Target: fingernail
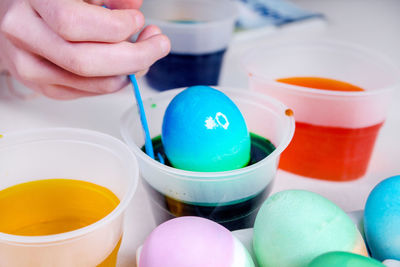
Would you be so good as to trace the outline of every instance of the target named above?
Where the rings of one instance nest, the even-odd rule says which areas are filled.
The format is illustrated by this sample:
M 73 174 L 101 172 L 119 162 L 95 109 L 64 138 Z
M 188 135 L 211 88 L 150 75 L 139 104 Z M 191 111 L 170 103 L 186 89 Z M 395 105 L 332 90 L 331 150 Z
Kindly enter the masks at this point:
M 163 54 L 165 54 L 169 53 L 170 49 L 170 41 L 164 34 L 163 37 L 160 42 L 161 52 L 162 50 Z
M 144 18 L 142 14 L 140 13 L 136 13 L 134 18 L 135 20 L 136 26 L 138 27 L 142 27 L 144 24 Z

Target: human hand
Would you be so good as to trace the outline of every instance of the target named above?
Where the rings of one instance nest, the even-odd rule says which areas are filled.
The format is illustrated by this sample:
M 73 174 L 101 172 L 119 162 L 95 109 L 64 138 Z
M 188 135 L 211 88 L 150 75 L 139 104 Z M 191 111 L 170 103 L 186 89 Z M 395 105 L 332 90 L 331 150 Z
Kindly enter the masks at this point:
M 80 97 L 114 92 L 128 84 L 127 74 L 135 73 L 141 75 L 152 64 L 169 53 L 170 45 L 168 38 L 155 26 L 149 26 L 142 30 L 136 42 L 132 43 L 127 39 L 133 34 L 137 33 L 144 26 L 144 17 L 138 9 L 141 4 L 141 0 L 92 0 L 88 3 L 81 0 L 0 0 L 0 61 L 13 76 L 29 87 L 51 98 L 60 99 L 72 99 Z M 102 3 L 111 9 L 101 8 Z

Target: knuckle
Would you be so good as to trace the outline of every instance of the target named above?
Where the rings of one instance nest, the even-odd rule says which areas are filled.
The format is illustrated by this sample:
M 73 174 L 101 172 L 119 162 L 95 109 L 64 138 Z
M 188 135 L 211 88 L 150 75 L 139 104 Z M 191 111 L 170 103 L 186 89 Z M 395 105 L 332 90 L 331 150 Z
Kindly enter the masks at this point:
M 143 58 L 143 69 L 147 69 L 148 68 L 156 62 L 160 57 L 156 56 L 154 55 L 156 54 L 151 54 L 149 55 L 145 55 Z
M 54 22 L 53 26 L 58 35 L 60 35 L 63 39 L 71 41 L 75 41 L 77 39 L 75 27 L 74 28 L 75 23 L 74 23 L 76 18 L 75 13 L 76 12 L 73 12 L 67 8 L 63 9 L 62 9 L 55 11 L 54 16 Z
M 5 34 L 10 35 L 14 32 L 13 27 L 15 25 L 14 20 L 13 9 L 10 10 L 10 11 L 5 14 L 3 18 L 0 22 L 0 31 Z
M 7 24 L 8 20 L 5 16 L 4 18 L 0 23 L 0 31 L 4 34 L 8 34 L 9 32 L 9 24 L 8 22 Z
M 111 20 L 108 26 L 110 27 L 110 31 L 115 34 L 115 33 L 119 33 L 124 35 L 127 34 L 127 33 L 129 29 L 124 22 L 120 19 L 113 19 L 115 20 Z
M 128 38 L 133 33 L 134 29 L 134 27 L 128 23 L 127 24 L 127 20 L 120 17 L 117 17 L 117 19 L 110 20 L 107 25 L 107 30 L 110 34 L 107 36 L 109 37 L 111 42 L 119 42 L 124 40 Z
M 31 82 L 36 80 L 37 75 L 36 74 L 35 68 L 32 68 L 29 63 L 26 57 L 20 53 L 16 53 L 14 56 L 14 64 L 16 75 L 22 80 Z
M 41 93 L 45 96 L 52 99 L 59 100 L 68 100 L 76 98 L 75 96 L 70 95 L 66 94 L 61 90 L 54 86 L 49 85 L 47 86 L 43 86 L 41 89 Z
M 96 89 L 98 93 L 100 93 L 105 94 L 114 92 L 120 89 L 124 86 L 124 80 L 119 77 L 113 77 L 109 78 L 103 79 L 101 81 L 100 80 Z
M 156 61 L 160 59 L 169 53 L 170 48 L 170 44 L 169 40 L 167 36 L 161 34 L 161 35 L 154 36 L 151 40 L 152 41 L 147 42 L 146 48 L 141 51 L 144 51 L 141 55 L 144 68 L 148 68 L 151 65 Z
M 128 84 L 128 78 L 127 80 L 126 76 L 118 76 L 110 79 L 107 80 L 109 80 L 104 89 L 105 89 L 105 92 L 108 93 L 114 92 L 121 89 L 122 88 L 126 85 Z
M 137 64 L 138 69 L 143 70 L 148 68 L 157 60 L 153 58 L 155 56 L 151 53 L 146 53 L 143 49 L 140 54 L 139 52 L 137 55 Z
M 108 81 L 101 83 L 97 88 L 97 92 L 100 93 L 104 94 L 105 93 L 109 93 L 114 91 L 115 86 L 110 82 L 106 82 Z
M 53 87 L 51 86 L 41 86 L 40 89 L 41 93 L 45 96 L 49 98 L 51 98 L 55 99 L 55 94 L 54 90 L 55 91 Z
M 93 76 L 93 71 L 90 62 L 90 60 L 87 60 L 85 55 L 83 54 L 85 53 L 74 52 L 76 53 L 71 53 L 66 59 L 66 64 L 65 68 L 76 74 L 81 76 L 88 77 Z

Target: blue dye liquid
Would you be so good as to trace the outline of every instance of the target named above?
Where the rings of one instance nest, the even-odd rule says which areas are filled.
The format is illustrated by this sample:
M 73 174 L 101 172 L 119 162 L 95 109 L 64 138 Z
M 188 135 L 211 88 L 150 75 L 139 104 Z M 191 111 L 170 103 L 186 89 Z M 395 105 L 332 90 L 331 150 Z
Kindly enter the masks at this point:
M 182 24 L 197 24 L 202 23 L 202 21 L 188 20 L 170 20 L 170 22 L 172 22 Z
M 272 182 L 264 188 L 260 188 L 260 192 L 246 199 L 240 199 L 232 203 L 219 203 L 214 205 L 198 203 L 191 203 L 183 202 L 170 196 L 165 195 L 159 192 L 155 189 L 143 179 L 143 183 L 147 191 L 150 195 L 152 209 L 157 225 L 176 217 L 185 216 L 198 216 L 210 219 L 219 223 L 231 231 L 241 229 L 253 227 L 254 222 L 258 211 L 261 205 L 268 196 L 272 188 Z M 268 140 L 250 132 L 251 142 L 251 159 L 248 165 L 254 164 L 262 160 L 275 150 L 275 146 Z M 163 156 L 166 165 L 171 166 L 166 155 L 165 155 L 160 136 L 152 139 L 155 153 L 159 153 Z M 144 147 L 141 148 L 144 152 Z
M 151 87 L 160 91 L 182 87 L 185 87 L 197 85 L 218 85 L 218 83 L 223 57 L 226 50 L 222 50 L 217 52 L 199 55 L 181 54 L 176 54 L 172 53 L 154 63 L 150 68 L 146 76 L 147 82 Z

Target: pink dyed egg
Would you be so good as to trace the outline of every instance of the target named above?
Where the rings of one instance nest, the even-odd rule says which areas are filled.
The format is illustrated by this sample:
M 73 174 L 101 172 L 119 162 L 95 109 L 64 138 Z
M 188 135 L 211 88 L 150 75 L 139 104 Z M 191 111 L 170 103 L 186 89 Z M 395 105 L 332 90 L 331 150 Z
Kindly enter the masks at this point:
M 254 264 L 249 254 L 240 241 L 233 236 L 230 231 L 218 224 L 210 220 L 198 217 L 192 217 L 188 216 L 170 220 L 160 225 L 149 235 L 144 244 L 139 259 L 139 267 L 185 267 L 189 266 L 194 267 L 254 267 Z

